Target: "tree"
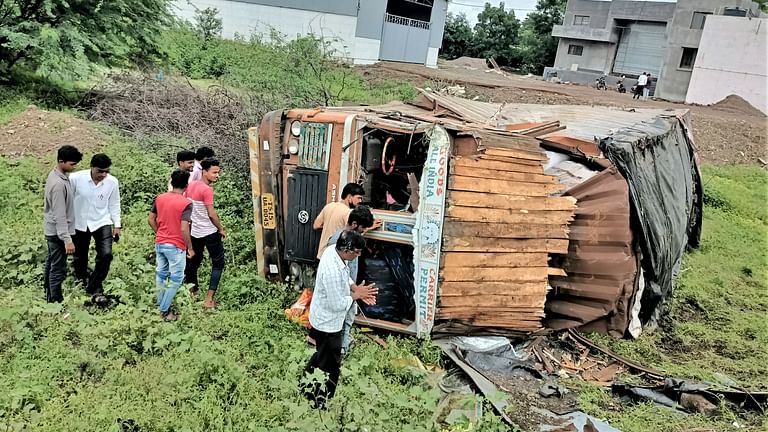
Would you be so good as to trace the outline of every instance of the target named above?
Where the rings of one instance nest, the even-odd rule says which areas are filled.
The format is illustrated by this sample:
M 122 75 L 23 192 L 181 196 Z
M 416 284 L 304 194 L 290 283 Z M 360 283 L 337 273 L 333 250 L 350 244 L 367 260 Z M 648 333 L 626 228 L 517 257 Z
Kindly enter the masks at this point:
M 558 42 L 557 38 L 551 36 L 553 26 L 562 22 L 567 0 L 539 0 L 535 11 L 530 13 L 526 18 L 521 29 L 518 50 L 518 56 L 521 61 L 521 69 L 525 72 L 541 74 L 545 66 L 551 66 L 554 62 L 557 50 Z
M 473 46 L 473 41 L 474 35 L 465 14 L 461 13 L 455 15 L 448 13 L 446 19 L 442 46 L 440 55 L 445 58 L 454 59 L 463 56 L 472 56 L 471 50 Z
M 20 64 L 46 75 L 75 76 L 84 74 L 94 64 L 113 66 L 149 58 L 157 54 L 160 34 L 170 21 L 169 0 L 0 0 L 0 77 L 7 77 L 12 68 Z
M 485 58 L 494 58 L 500 65 L 515 66 L 519 63 L 515 47 L 521 22 L 515 16 L 514 11 L 506 11 L 502 1 L 498 7 L 493 7 L 490 3 L 486 3 L 482 12 L 478 13 L 478 22 L 475 26 L 474 55 Z
M 222 19 L 218 16 L 219 12 L 217 8 L 207 7 L 209 8 L 195 10 L 195 28 L 197 32 L 201 34 L 206 41 L 210 41 L 210 40 L 220 36 L 223 28 L 223 24 Z

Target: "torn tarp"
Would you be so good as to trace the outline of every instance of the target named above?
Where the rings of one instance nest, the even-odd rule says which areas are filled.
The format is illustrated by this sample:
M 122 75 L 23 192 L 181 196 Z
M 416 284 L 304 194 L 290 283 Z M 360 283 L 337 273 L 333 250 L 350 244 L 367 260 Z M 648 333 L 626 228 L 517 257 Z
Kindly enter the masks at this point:
M 640 225 L 637 231 L 642 251 L 646 282 L 641 301 L 640 317 L 642 322 L 654 325 L 660 313 L 661 306 L 671 295 L 686 247 L 697 247 L 699 243 L 702 208 L 702 186 L 692 141 L 683 118 L 670 115 L 660 117 L 619 130 L 611 136 L 600 141 L 599 146 L 604 155 L 617 167 L 628 183 L 635 224 Z

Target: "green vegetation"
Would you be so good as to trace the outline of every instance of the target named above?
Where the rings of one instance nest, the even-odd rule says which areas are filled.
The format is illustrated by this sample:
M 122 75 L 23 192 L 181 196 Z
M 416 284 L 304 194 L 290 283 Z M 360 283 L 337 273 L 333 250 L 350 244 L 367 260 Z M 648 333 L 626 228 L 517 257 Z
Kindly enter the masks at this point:
M 163 45 L 168 57 L 168 64 L 171 69 L 191 79 L 216 79 L 227 85 L 255 95 L 272 107 L 307 107 L 323 105 L 336 105 L 343 102 L 379 104 L 395 100 L 409 100 L 416 96 L 415 89 L 406 83 L 391 81 L 370 84 L 348 66 L 337 60 L 329 43 L 312 36 L 307 36 L 288 41 L 275 32 L 268 40 L 254 37 L 250 40 L 226 40 L 218 38 L 208 38 L 186 25 L 181 25 L 163 34 Z
M 61 0 L 46 0 L 32 1 L 11 0 L 0 2 L 0 79 L 5 79 L 11 70 L 19 65 L 47 76 L 76 77 L 87 75 L 95 65 L 124 66 L 135 60 L 153 58 L 158 52 L 158 35 L 170 21 L 169 0 L 111 0 L 107 2 L 76 2 Z
M 457 15 L 447 14 L 442 47 L 439 55 L 448 59 L 453 59 L 463 56 L 495 59 L 499 65 L 518 69 L 525 73 L 541 74 L 545 66 L 552 65 L 555 59 L 558 41 L 551 34 L 553 26 L 561 23 L 567 0 L 538 0 L 535 11 L 528 14 L 522 22 L 515 16 L 514 10 L 506 10 L 503 1 L 498 7 L 486 2 L 483 10 L 477 15 L 477 21 L 474 28 L 470 27 L 469 21 L 463 13 Z

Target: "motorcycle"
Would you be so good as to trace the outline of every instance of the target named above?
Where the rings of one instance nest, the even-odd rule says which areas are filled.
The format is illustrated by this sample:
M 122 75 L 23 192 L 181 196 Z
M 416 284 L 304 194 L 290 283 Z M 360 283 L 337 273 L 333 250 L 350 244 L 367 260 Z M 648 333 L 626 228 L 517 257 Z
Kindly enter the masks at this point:
M 595 88 L 599 90 L 607 90 L 606 80 L 605 79 L 605 75 L 603 75 L 596 79 L 595 84 Z
M 626 93 L 626 89 L 624 85 L 623 86 L 623 82 L 619 81 L 617 84 L 617 89 L 616 87 L 617 92 L 622 93 Z

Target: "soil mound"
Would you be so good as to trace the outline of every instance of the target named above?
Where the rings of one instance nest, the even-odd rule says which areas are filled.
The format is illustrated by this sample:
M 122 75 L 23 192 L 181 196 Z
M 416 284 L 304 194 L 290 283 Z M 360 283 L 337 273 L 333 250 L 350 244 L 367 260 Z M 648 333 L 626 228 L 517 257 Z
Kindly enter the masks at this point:
M 459 58 L 445 62 L 444 65 L 450 67 L 471 69 L 480 70 L 485 70 L 489 68 L 484 59 L 468 57 L 459 57 Z
M 756 117 L 766 117 L 766 115 L 747 101 L 739 96 L 732 94 L 722 100 L 712 105 L 713 108 L 724 111 Z
M 65 113 L 42 110 L 31 104 L 27 109 L 8 123 L 0 125 L 0 154 L 7 156 L 18 157 L 29 155 L 44 157 L 49 155 L 62 145 L 69 144 L 76 146 L 81 152 L 86 153 L 103 145 L 106 138 L 104 134 L 96 129 L 86 121 Z

